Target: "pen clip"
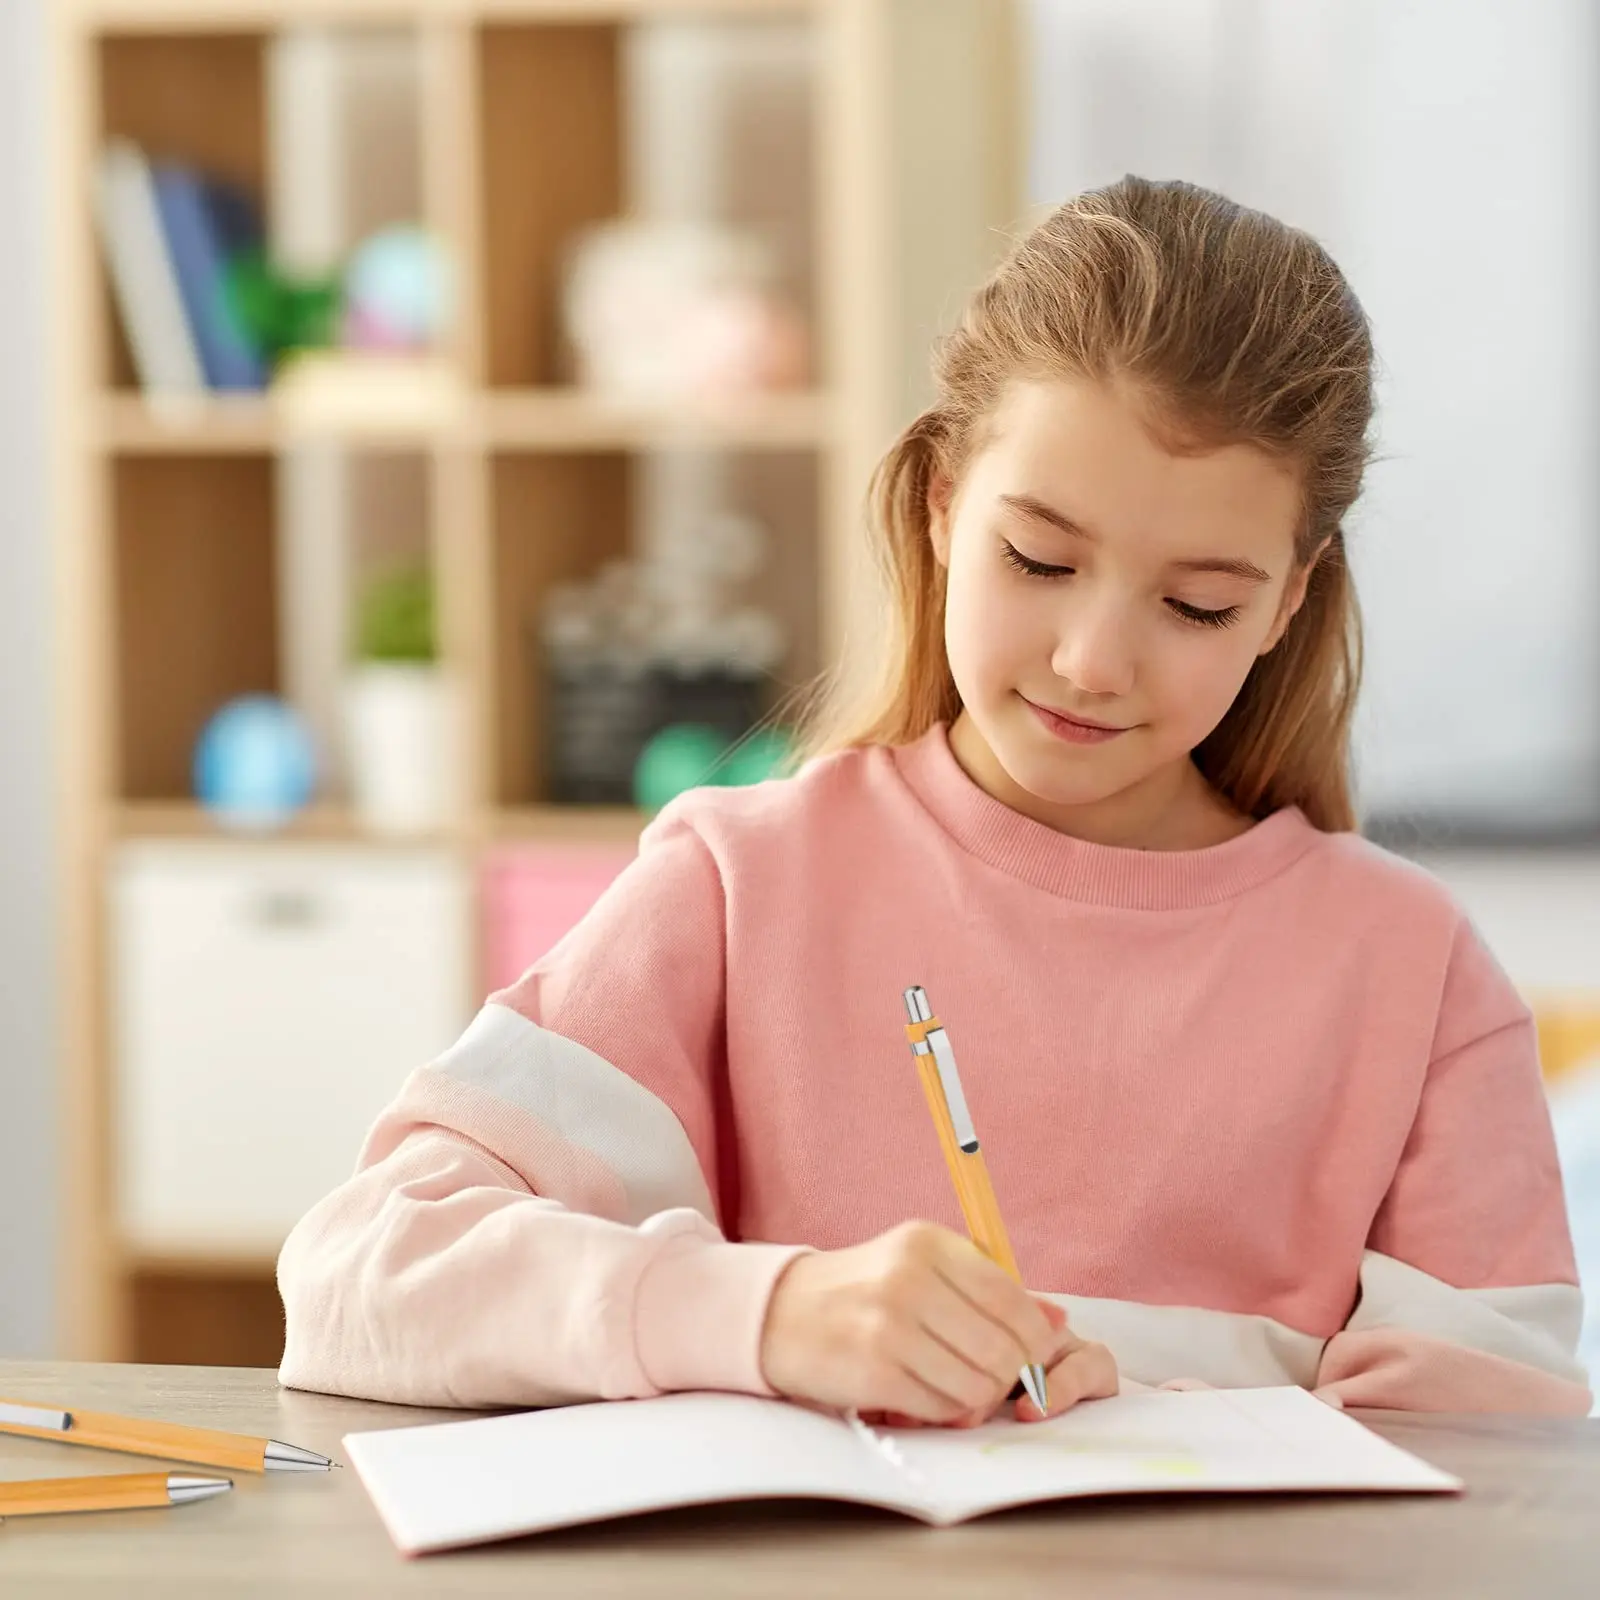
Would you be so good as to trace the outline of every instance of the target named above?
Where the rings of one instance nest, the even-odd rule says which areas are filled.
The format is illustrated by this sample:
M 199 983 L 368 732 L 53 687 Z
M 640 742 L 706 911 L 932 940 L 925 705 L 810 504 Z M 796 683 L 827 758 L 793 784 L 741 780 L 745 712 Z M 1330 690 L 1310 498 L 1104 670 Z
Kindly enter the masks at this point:
M 933 1055 L 957 1142 L 964 1153 L 971 1154 L 978 1152 L 979 1143 L 964 1094 L 948 1034 L 942 1026 L 935 1026 L 926 1033 L 926 1041 Z
M 68 1432 L 72 1425 L 71 1412 L 0 1402 L 0 1427 L 21 1427 L 53 1432 Z
M 906 1029 L 914 1053 L 920 1056 L 933 1055 L 938 1077 L 957 1143 L 964 1153 L 971 1154 L 978 1152 L 979 1144 L 963 1091 L 952 1047 L 946 1032 L 933 1013 L 925 990 L 920 984 L 904 989 L 903 996 L 910 1021 Z

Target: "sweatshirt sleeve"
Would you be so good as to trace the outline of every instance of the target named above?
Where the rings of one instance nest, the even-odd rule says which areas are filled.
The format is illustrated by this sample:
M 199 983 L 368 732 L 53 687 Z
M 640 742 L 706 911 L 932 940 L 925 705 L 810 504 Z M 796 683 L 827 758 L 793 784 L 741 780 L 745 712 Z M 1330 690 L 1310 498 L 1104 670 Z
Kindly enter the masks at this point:
M 1586 1372 L 1574 1357 L 1583 1316 L 1561 1182 L 1530 1012 L 1465 920 L 1453 941 L 1430 1064 L 1412 1130 L 1388 1194 L 1374 1221 L 1361 1267 L 1359 1301 L 1346 1326 L 1323 1349 L 1316 1392 L 1336 1404 L 1406 1410 L 1586 1414 L 1591 1404 Z
M 720 1228 L 716 1199 L 719 1145 L 731 1135 L 716 1113 L 723 1068 L 724 917 L 720 874 L 701 836 L 671 807 L 644 832 L 640 853 L 576 929 L 510 989 L 494 996 L 445 1055 L 412 1073 L 369 1134 L 351 1179 L 315 1206 L 292 1231 L 277 1266 L 287 1325 L 280 1381 L 294 1387 L 417 1404 L 493 1407 L 649 1396 L 675 1389 L 718 1388 L 768 1394 L 757 1354 L 771 1286 L 797 1249 L 730 1242 Z

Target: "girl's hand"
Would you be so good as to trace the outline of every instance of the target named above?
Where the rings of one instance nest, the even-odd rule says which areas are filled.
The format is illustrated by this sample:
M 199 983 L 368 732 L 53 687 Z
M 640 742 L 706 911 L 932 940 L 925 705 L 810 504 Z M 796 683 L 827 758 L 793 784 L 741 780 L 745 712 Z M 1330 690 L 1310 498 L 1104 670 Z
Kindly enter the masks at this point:
M 1065 1311 L 1053 1302 L 1044 1302 L 1061 1339 L 1055 1363 L 1047 1368 L 1046 1379 L 1047 1416 L 1054 1416 L 1071 1409 L 1081 1401 L 1115 1396 L 1120 1390 L 1120 1378 L 1115 1359 L 1107 1346 L 1078 1338 L 1069 1328 Z M 1019 1421 L 1038 1421 L 1044 1418 L 1025 1393 L 1016 1402 L 1015 1415 Z
M 1048 1412 L 1044 1416 L 1057 1416 L 1084 1400 L 1112 1397 L 1121 1391 L 1125 1382 L 1120 1378 L 1114 1356 L 1105 1345 L 1082 1340 L 1069 1330 L 1066 1312 L 1054 1302 L 1040 1299 L 1038 1303 L 1056 1331 L 1058 1343 L 1054 1359 L 1046 1364 Z M 919 1420 L 890 1412 L 862 1417 L 866 1421 L 893 1427 L 918 1426 Z M 1024 1392 L 1015 1402 L 1015 1417 L 1021 1422 L 1036 1422 L 1044 1419 Z M 989 1421 L 1001 1407 L 997 1406 L 955 1420 L 954 1427 L 973 1427 Z M 1146 1389 L 1145 1385 L 1131 1384 L 1129 1388 Z
M 1063 1359 L 1063 1331 L 1046 1309 L 967 1239 L 931 1222 L 905 1223 L 860 1246 L 797 1257 L 780 1276 L 769 1304 L 759 1352 L 762 1372 L 773 1389 L 792 1399 L 916 1422 L 951 1424 L 994 1414 L 1030 1360 L 1053 1366 Z

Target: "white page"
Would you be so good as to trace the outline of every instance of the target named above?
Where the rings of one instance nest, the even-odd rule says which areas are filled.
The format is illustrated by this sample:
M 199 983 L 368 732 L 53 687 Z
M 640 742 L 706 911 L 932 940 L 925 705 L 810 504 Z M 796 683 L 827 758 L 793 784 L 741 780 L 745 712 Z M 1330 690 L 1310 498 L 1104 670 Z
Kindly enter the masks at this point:
M 671 1507 L 779 1497 L 838 1499 L 888 1509 L 944 1524 L 1009 1506 L 1061 1498 L 1128 1492 L 1459 1489 L 1459 1481 L 1421 1462 L 1297 1388 L 1126 1395 L 1091 1403 L 1041 1425 L 999 1421 L 977 1430 L 871 1430 L 783 1402 L 726 1394 L 679 1394 L 646 1401 L 596 1404 L 348 1436 L 344 1445 L 395 1544 L 408 1555 Z
M 349 1436 L 344 1444 L 392 1539 L 410 1554 L 669 1507 L 775 1497 L 844 1499 L 918 1515 L 917 1495 L 893 1466 L 838 1419 L 782 1402 L 732 1394 L 689 1393 L 642 1401 L 603 1403 Z
M 974 1430 L 880 1430 L 938 1521 L 954 1521 L 1009 1506 L 1056 1498 L 1128 1492 L 1362 1490 L 1454 1490 L 1461 1482 L 1406 1453 L 1298 1387 L 1276 1388 L 1135 1393 L 1085 1404 L 1048 1422 L 1028 1424 L 1003 1419 Z

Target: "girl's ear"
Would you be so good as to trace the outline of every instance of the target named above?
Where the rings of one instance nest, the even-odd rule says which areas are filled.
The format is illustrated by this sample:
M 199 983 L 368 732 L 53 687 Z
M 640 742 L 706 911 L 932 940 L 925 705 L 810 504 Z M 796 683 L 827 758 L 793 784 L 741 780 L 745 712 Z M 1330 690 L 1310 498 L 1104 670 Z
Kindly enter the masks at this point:
M 928 494 L 929 536 L 934 553 L 941 566 L 948 567 L 950 552 L 950 514 L 953 497 L 953 484 L 948 475 L 936 470 L 930 476 Z
M 1291 578 L 1286 588 L 1277 619 L 1258 652 L 1259 656 L 1265 656 L 1281 641 L 1293 619 L 1304 603 L 1313 573 L 1332 541 L 1329 535 L 1317 548 L 1308 561 L 1303 564 Z

